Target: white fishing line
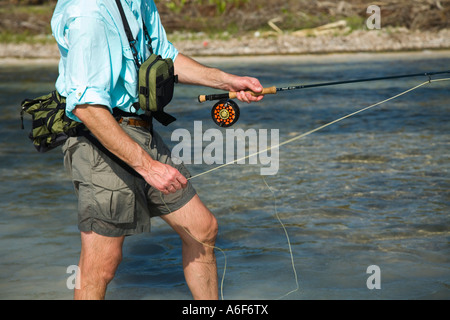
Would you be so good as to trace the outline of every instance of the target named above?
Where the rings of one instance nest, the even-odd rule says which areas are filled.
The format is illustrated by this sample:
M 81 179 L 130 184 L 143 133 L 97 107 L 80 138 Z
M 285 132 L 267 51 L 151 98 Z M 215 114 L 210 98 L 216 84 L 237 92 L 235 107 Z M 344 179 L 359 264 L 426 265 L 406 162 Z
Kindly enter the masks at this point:
M 188 179 L 189 180 L 205 175 L 217 170 L 221 169 L 225 167 L 242 161 L 252 157 L 268 151 L 272 149 L 278 148 L 284 145 L 288 144 L 305 137 L 343 120 L 351 117 L 370 109 L 395 99 L 406 94 L 415 90 L 427 84 L 434 82 L 442 81 L 446 81 L 450 80 L 450 78 L 444 78 L 440 79 L 431 79 L 416 86 L 402 92 L 394 96 L 366 107 L 342 117 L 307 132 L 294 137 L 274 146 L 271 146 L 267 148 L 235 160 L 226 163 L 206 171 L 193 176 Z
M 275 146 L 271 146 L 263 150 L 224 164 L 188 178 L 190 180 L 210 173 L 230 165 L 268 151 L 275 148 L 278 148 L 298 140 L 339 122 L 380 105 L 398 98 L 423 86 L 434 82 L 445 81 L 449 81 L 450 78 L 442 78 L 440 79 L 431 79 L 402 92 L 396 95 L 366 107 L 337 119 L 316 128 L 305 133 L 298 135 Z M 276 202 L 275 194 L 263 177 L 263 181 L 274 197 L 274 205 L 275 215 L 283 228 L 287 241 L 291 262 L 296 284 L 296 288 L 283 295 L 278 299 L 281 299 L 299 290 L 300 286 L 299 285 L 298 277 L 295 266 L 293 253 L 288 232 L 278 213 Z M 221 251 L 225 258 L 225 263 L 221 283 L 221 297 L 223 301 L 223 286 L 226 270 L 227 262 L 225 252 L 220 248 L 203 243 L 197 239 L 185 229 L 188 235 L 201 244 Z M 163 198 L 161 193 L 161 198 L 164 202 Z
M 224 258 L 224 266 L 223 271 L 220 288 L 221 298 L 221 300 L 224 300 L 223 289 L 223 285 L 225 277 L 227 266 L 227 258 L 225 252 L 219 247 L 202 242 L 193 235 L 183 226 L 181 226 L 184 231 L 193 239 L 204 246 L 214 249 L 218 250 L 223 254 Z M 167 210 L 171 213 L 173 213 L 172 212 L 164 200 L 162 191 L 161 193 L 160 191 L 160 198 L 161 200 L 164 204 Z
M 292 268 L 294 275 L 296 284 L 296 288 L 288 292 L 282 296 L 278 298 L 278 300 L 284 298 L 292 293 L 293 293 L 299 290 L 299 283 L 297 274 L 294 261 L 293 253 L 289 236 L 287 230 L 278 213 L 276 199 L 274 191 L 273 191 L 267 183 L 263 175 L 262 178 L 265 184 L 274 197 L 274 205 L 275 215 L 277 218 L 282 227 L 286 237 L 288 245 L 290 256 Z

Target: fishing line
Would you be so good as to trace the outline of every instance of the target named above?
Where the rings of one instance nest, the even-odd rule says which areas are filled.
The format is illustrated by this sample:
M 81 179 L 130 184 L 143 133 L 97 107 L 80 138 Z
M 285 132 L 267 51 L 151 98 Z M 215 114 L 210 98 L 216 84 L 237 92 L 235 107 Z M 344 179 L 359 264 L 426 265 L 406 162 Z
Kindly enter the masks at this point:
M 191 180 L 204 175 L 208 174 L 212 172 L 233 164 L 247 159 L 260 154 L 280 147 L 305 137 L 341 121 L 356 115 L 370 109 L 395 99 L 400 97 L 417 89 L 427 84 L 434 83 L 432 82 L 446 81 L 450 80 L 450 78 L 443 78 L 441 79 L 431 79 L 389 98 L 366 107 L 337 119 L 323 125 L 307 132 L 294 137 L 274 146 L 271 146 L 265 149 L 226 163 L 193 176 L 187 180 Z
M 393 100 L 433 82 L 448 81 L 450 80 L 450 78 L 433 79 L 429 78 L 429 80 L 417 85 L 398 94 L 386 99 L 363 108 L 311 130 L 287 140 L 275 146 L 271 146 L 263 150 L 224 164 L 198 174 L 187 179 L 191 180 L 223 168 L 230 165 L 268 151 L 272 149 L 278 148 L 310 135 L 325 128 L 351 117 L 368 110 L 385 103 Z M 294 261 L 293 253 L 289 237 L 287 230 L 278 213 L 275 195 L 263 176 L 263 180 L 265 184 L 274 196 L 274 206 L 275 214 L 284 231 L 288 244 L 291 262 L 296 284 L 296 288 L 283 295 L 278 299 L 281 299 L 299 290 L 299 283 Z M 226 267 L 226 256 L 223 250 L 215 246 L 212 248 L 215 248 L 221 251 L 225 258 L 225 264 L 221 284 L 221 289 L 222 301 L 223 299 L 223 285 Z M 212 247 L 203 243 L 194 237 L 186 230 L 187 233 L 200 243 L 207 246 Z
M 224 300 L 223 289 L 223 285 L 225 277 L 227 265 L 227 258 L 225 253 L 224 250 L 219 247 L 212 245 L 210 245 L 201 241 L 198 239 L 183 226 L 180 227 L 193 239 L 197 242 L 205 246 L 210 248 L 219 250 L 223 255 L 224 257 L 224 268 L 221 281 L 220 289 L 221 295 L 221 299 Z M 169 213 L 173 213 L 172 212 L 164 200 L 162 191 L 161 193 L 160 191 L 160 198 L 161 200 L 164 204 Z
M 290 256 L 292 268 L 294 275 L 296 284 L 296 288 L 290 291 L 282 296 L 278 298 L 278 300 L 283 298 L 299 290 L 299 283 L 294 261 L 293 253 L 289 236 L 287 230 L 278 213 L 276 199 L 274 191 L 272 189 L 267 183 L 263 175 L 262 177 L 263 181 L 269 190 L 272 194 L 274 199 L 274 207 L 275 215 L 282 227 L 286 237 L 288 245 Z
M 201 104 L 206 101 L 221 100 L 212 107 L 211 116 L 215 124 L 221 127 L 229 127 L 233 125 L 238 121 L 240 113 L 239 107 L 232 99 L 237 98 L 238 92 L 229 92 L 221 94 L 201 95 L 198 96 L 198 100 Z M 357 83 L 385 80 L 387 80 L 425 76 L 430 80 L 432 75 L 450 74 L 450 70 L 433 72 L 409 74 L 395 75 L 371 78 L 347 80 L 302 85 L 295 85 L 278 88 L 275 86 L 264 88 L 260 92 L 246 91 L 246 93 L 256 97 L 271 94 L 276 94 L 279 92 L 304 89 L 339 85 Z
M 450 78 L 433 79 L 429 78 L 429 80 L 415 86 L 396 95 L 356 111 L 304 133 L 287 140 L 275 146 L 271 146 L 261 151 L 253 153 L 247 156 L 242 157 L 198 174 L 190 177 L 186 180 L 191 180 L 210 173 L 230 165 L 268 151 L 288 144 L 305 137 L 341 121 L 380 105 L 398 98 L 419 88 L 427 84 L 430 84 L 434 82 L 449 81 Z M 279 298 L 281 299 L 299 290 L 299 283 L 294 261 L 293 252 L 289 236 L 287 230 L 278 213 L 275 194 L 262 176 L 263 181 L 274 197 L 274 205 L 275 215 L 283 229 L 287 240 L 291 263 L 297 287 Z M 224 255 L 224 268 L 220 285 L 221 299 L 224 300 L 223 290 L 223 286 L 226 273 L 227 263 L 227 258 L 224 250 L 214 245 L 210 245 L 199 240 L 193 235 L 183 226 L 181 226 L 190 237 L 199 243 L 207 247 L 218 250 Z M 164 201 L 162 192 L 159 196 L 169 212 L 172 212 Z

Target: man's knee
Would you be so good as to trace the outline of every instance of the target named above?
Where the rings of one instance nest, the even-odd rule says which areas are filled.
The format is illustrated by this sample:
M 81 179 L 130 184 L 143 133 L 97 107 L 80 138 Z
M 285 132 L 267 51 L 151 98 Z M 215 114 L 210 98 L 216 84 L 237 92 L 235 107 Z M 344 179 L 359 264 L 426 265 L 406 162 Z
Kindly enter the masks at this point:
M 99 281 L 105 283 L 109 283 L 114 277 L 117 269 L 122 260 L 122 248 L 123 238 L 109 238 L 93 234 L 89 235 L 85 234 L 82 237 L 82 250 L 80 262 L 81 273 L 83 278 L 88 281 L 90 280 Z
M 211 214 L 211 218 L 209 224 L 207 228 L 207 232 L 205 234 L 204 242 L 208 243 L 210 245 L 214 245 L 218 234 L 218 222 L 216 218 Z
M 201 223 L 197 224 L 193 230 L 186 229 L 188 235 L 183 238 L 187 244 L 196 244 L 200 243 L 209 247 L 214 247 L 215 243 L 218 233 L 218 222 L 214 215 L 210 214 L 207 219 L 202 220 Z
M 122 254 L 114 254 L 103 260 L 97 259 L 84 260 L 80 266 L 81 276 L 81 283 L 88 286 L 106 286 L 112 281 L 115 276 L 116 271 L 119 265 L 122 260 Z
M 117 253 L 111 257 L 103 265 L 102 274 L 102 279 L 107 283 L 108 283 L 113 280 L 114 277 L 118 267 L 122 260 L 122 256 L 121 252 Z

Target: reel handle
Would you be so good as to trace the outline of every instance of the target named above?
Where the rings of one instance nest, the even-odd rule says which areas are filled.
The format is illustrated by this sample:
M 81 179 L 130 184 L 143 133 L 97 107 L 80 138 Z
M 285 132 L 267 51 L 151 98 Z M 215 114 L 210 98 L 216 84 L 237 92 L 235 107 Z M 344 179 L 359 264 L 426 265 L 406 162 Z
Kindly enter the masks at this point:
M 198 96 L 198 100 L 201 104 L 202 103 L 206 101 L 219 100 L 228 98 L 231 99 L 235 99 L 237 96 L 237 92 L 230 92 L 228 93 L 222 94 L 204 95 L 200 95 Z M 269 94 L 275 94 L 277 93 L 277 89 L 274 85 L 273 87 L 263 88 L 262 92 L 257 93 L 252 91 L 245 91 L 249 93 L 250 93 L 254 96 L 257 96 Z

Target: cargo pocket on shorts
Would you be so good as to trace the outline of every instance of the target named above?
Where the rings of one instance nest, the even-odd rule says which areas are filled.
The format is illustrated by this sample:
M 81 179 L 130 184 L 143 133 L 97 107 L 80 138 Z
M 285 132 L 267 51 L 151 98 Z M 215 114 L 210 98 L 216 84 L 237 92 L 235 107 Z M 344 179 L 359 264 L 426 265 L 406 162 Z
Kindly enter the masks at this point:
M 129 223 L 133 223 L 134 221 L 135 204 L 134 183 L 132 178 L 128 178 L 128 182 L 124 181 L 123 178 L 112 173 L 106 173 L 92 172 L 92 179 L 96 216 L 96 218 L 104 221 L 118 224 Z

